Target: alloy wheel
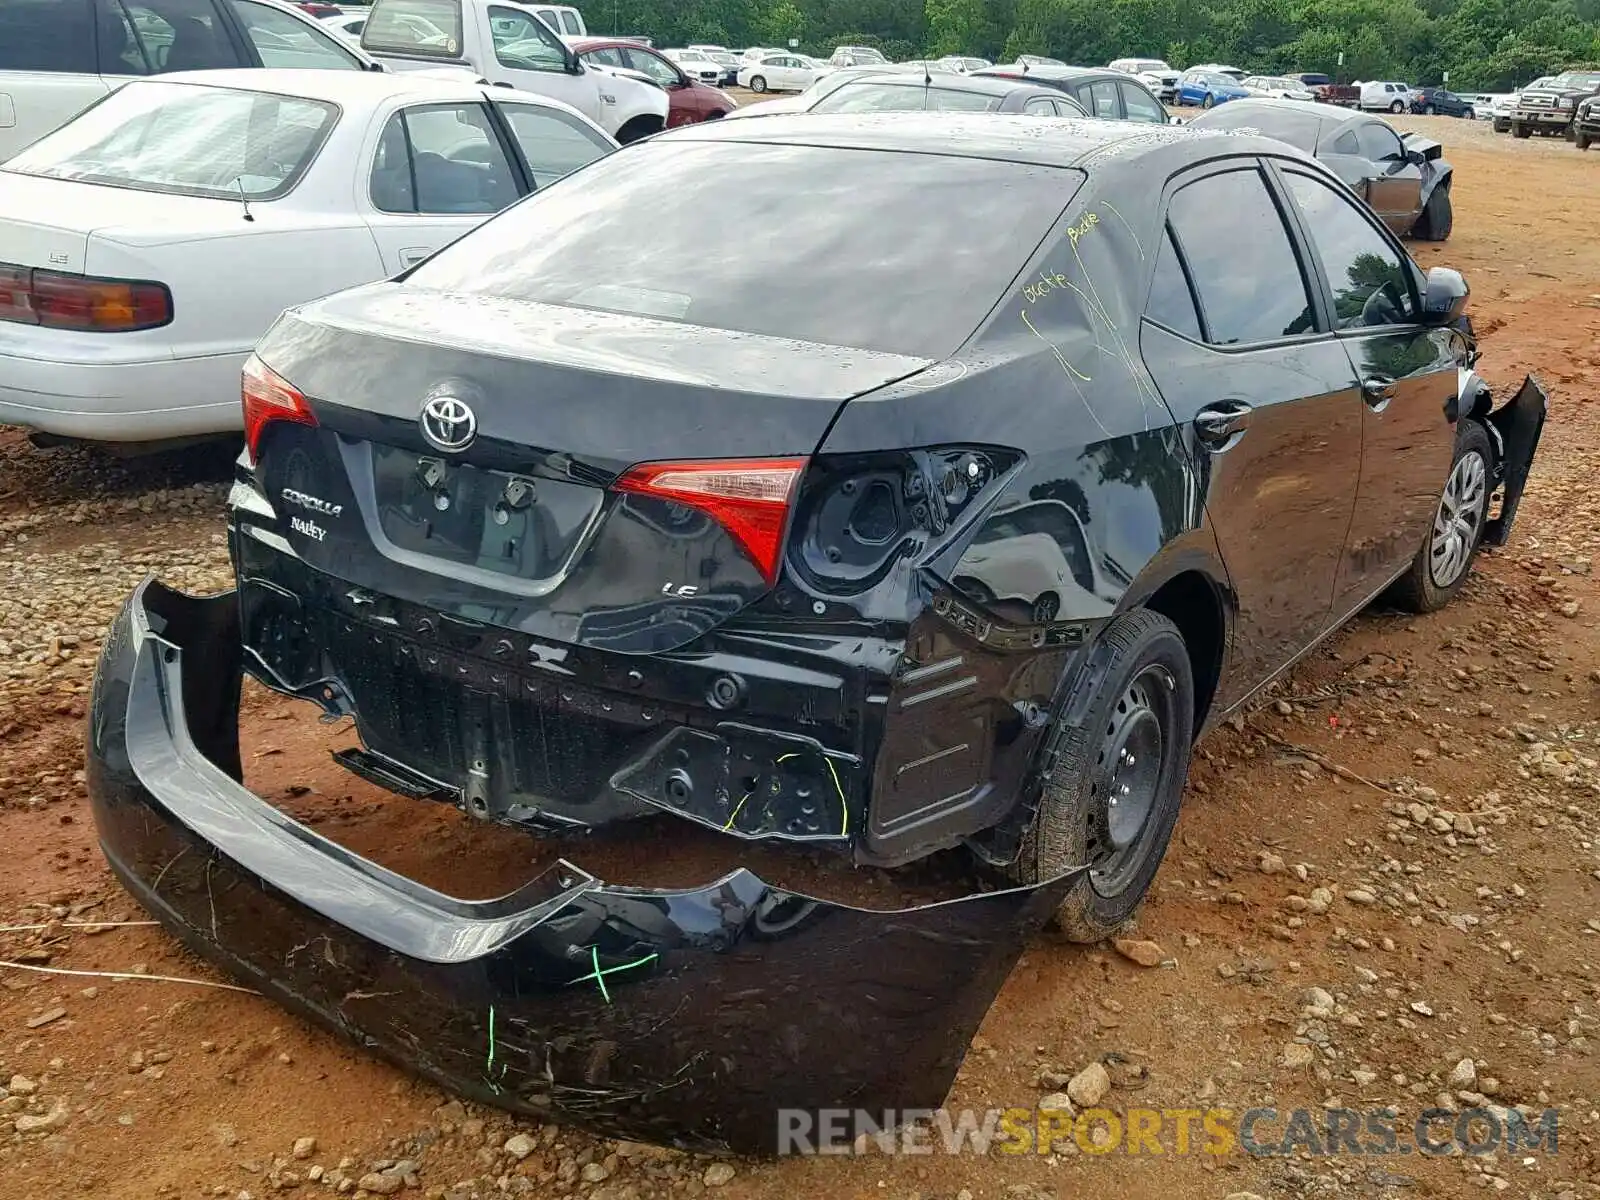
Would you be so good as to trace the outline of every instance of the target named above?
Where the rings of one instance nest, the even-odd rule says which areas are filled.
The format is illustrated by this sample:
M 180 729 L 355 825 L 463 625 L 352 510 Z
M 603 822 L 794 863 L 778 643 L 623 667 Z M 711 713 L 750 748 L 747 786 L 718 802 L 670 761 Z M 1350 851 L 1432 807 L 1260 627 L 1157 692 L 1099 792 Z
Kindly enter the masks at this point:
M 1430 548 L 1430 574 L 1435 587 L 1446 589 L 1454 585 L 1464 572 L 1479 539 L 1487 503 L 1487 470 L 1483 457 L 1475 451 L 1463 455 L 1455 464 L 1448 479 L 1437 509 Z

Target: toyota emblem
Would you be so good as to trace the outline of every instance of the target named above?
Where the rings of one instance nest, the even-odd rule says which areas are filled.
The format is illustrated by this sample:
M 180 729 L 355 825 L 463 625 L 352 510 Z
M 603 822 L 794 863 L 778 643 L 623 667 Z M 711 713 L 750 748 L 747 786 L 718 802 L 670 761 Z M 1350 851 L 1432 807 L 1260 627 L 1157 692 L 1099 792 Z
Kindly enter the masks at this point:
M 431 445 L 445 452 L 458 452 L 467 448 L 476 437 L 477 429 L 476 418 L 469 405 L 454 396 L 440 395 L 428 400 L 423 407 L 419 421 L 422 434 Z

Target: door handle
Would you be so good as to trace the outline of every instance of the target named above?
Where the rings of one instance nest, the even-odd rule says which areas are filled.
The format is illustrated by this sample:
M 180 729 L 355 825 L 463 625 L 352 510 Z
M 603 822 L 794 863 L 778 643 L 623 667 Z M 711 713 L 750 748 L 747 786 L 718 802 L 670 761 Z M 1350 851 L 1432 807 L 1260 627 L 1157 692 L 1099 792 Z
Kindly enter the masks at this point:
M 1361 389 L 1364 401 L 1374 412 L 1381 413 L 1393 398 L 1395 381 L 1389 377 L 1381 375 L 1365 377 L 1361 382 Z
M 508 89 L 513 89 L 515 85 L 509 82 L 503 81 L 495 81 L 491 86 Z
M 1226 400 L 1203 408 L 1194 418 L 1193 424 L 1197 437 L 1201 443 L 1214 452 L 1220 453 L 1233 447 L 1248 429 L 1252 407 L 1239 400 Z
M 403 268 L 408 268 L 420 263 L 432 253 L 432 249 L 427 247 L 412 247 L 399 250 L 399 257 Z

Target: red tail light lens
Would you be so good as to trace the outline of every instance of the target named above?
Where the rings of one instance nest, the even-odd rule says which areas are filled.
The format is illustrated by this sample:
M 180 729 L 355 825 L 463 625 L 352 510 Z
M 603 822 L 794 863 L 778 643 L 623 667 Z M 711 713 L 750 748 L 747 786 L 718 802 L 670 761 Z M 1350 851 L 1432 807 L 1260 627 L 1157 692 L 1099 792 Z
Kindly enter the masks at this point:
M 0 320 L 64 329 L 99 332 L 129 332 L 157 328 L 170 323 L 174 314 L 169 290 L 161 283 L 90 277 L 0 264 Z
M 806 458 L 650 463 L 633 466 L 616 483 L 613 490 L 667 499 L 705 513 L 720 522 L 757 565 L 769 584 L 776 582 L 790 510 Z
M 246 443 L 252 458 L 256 457 L 260 438 L 265 427 L 274 421 L 285 421 L 315 427 L 318 423 L 304 395 L 252 354 L 247 361 L 242 371 L 242 401 Z

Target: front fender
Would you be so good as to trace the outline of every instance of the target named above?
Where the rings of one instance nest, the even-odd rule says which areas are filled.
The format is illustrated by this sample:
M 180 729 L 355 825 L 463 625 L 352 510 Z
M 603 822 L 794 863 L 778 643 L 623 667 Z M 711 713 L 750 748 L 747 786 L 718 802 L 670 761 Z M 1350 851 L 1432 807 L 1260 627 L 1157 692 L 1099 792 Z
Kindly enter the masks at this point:
M 660 119 L 664 126 L 670 105 L 669 97 L 660 87 L 619 74 L 607 72 L 608 80 L 604 87 L 615 96 L 615 104 L 607 106 L 616 128 L 610 130 L 613 134 L 634 119 L 644 116 L 652 116 Z

